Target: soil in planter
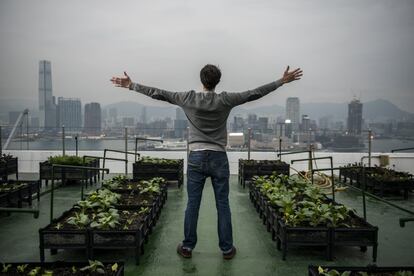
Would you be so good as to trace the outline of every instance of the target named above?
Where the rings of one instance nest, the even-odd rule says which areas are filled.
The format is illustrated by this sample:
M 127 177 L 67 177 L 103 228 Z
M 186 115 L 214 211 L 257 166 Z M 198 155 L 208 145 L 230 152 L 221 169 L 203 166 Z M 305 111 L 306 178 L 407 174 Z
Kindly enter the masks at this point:
M 28 186 L 28 183 L 4 183 L 0 184 L 0 194 L 5 193 L 7 193 L 15 191 Z
M 154 198 L 152 195 L 148 194 L 142 194 L 131 192 L 133 193 L 121 193 L 121 198 L 118 203 L 117 206 L 121 206 L 140 205 L 150 205 L 154 202 Z
M 24 269 L 24 272 L 18 272 L 16 264 L 10 267 L 7 272 L 2 272 L 0 269 L 0 276 L 6 275 L 11 276 L 18 275 L 16 276 L 26 275 L 30 275 L 29 273 L 34 270 L 40 267 L 37 274 L 32 275 L 44 275 L 75 276 L 87 276 L 85 275 L 92 276 L 116 276 L 117 272 L 112 271 L 112 264 L 104 265 L 104 273 L 93 272 L 88 270 L 84 271 L 79 270 L 84 267 L 78 266 L 56 267 L 52 265 L 46 267 L 42 267 L 41 264 L 36 265 L 32 264 L 28 264 Z M 3 267 L 8 264 L 2 264 L 2 268 Z M 52 274 L 47 274 L 47 272 L 52 272 Z
M 146 214 L 141 214 L 140 215 L 138 211 L 125 210 L 121 210 L 123 211 L 119 211 L 120 216 L 119 220 L 119 224 L 114 228 L 109 230 L 138 230 L 140 225 L 141 225 L 143 220 L 146 218 Z

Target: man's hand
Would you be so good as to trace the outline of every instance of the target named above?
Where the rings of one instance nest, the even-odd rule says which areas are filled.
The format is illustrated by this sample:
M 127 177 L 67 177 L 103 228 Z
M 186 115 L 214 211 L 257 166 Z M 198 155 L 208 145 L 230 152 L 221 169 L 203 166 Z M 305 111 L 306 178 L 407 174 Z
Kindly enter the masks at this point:
M 117 87 L 129 88 L 129 87 L 132 82 L 130 78 L 124 70 L 124 73 L 125 77 L 112 77 L 112 79 L 110 81 Z
M 293 71 L 289 72 L 289 67 L 288 65 L 283 75 L 282 80 L 283 84 L 288 83 L 296 80 L 300 80 L 303 75 L 303 71 L 299 68 L 298 68 Z

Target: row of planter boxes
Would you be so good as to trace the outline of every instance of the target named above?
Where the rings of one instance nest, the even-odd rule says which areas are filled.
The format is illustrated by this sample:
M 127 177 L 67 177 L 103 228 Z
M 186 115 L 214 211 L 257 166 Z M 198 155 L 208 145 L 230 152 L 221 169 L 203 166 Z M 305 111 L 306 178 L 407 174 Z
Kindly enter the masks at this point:
M 167 187 L 162 185 L 161 193 L 151 202 L 144 204 L 137 202 L 128 202 L 121 199 L 121 203 L 115 206 L 120 212 L 131 210 L 135 211 L 142 207 L 147 207 L 151 209 L 148 214 L 140 220 L 139 225 L 135 225 L 133 229 L 111 230 L 102 230 L 90 228 L 70 230 L 58 229 L 52 226 L 63 221 L 75 210 L 73 208 L 63 214 L 46 227 L 39 230 L 40 244 L 40 259 L 42 263 L 45 259 L 44 251 L 50 248 L 52 254 L 56 254 L 58 249 L 81 249 L 85 250 L 88 259 L 93 259 L 95 249 L 120 249 L 133 248 L 135 251 L 136 264 L 139 264 L 139 257 L 144 251 L 144 243 L 148 241 L 148 238 L 159 217 L 161 210 L 164 205 L 167 198 Z
M 382 197 L 389 195 L 403 194 L 404 199 L 408 199 L 408 195 L 410 191 L 414 190 L 414 180 L 413 175 L 391 170 L 388 170 L 396 176 L 385 180 L 381 179 L 376 176 L 383 174 L 382 168 L 376 167 L 368 167 L 364 168 L 366 173 L 366 189 Z M 347 168 L 346 166 L 341 168 L 339 172 L 339 179 L 345 182 L 349 181 L 350 184 L 354 186 L 359 188 L 363 188 L 363 180 L 364 182 L 363 169 L 361 168 Z
M 70 181 L 86 181 L 86 183 L 96 183 L 99 176 L 99 170 L 91 170 L 72 168 L 66 168 L 56 167 L 54 172 L 54 176 L 55 180 L 59 180 L 63 182 Z M 39 169 L 40 181 L 44 180 L 47 187 L 48 181 L 52 179 L 52 165 L 49 161 L 39 162 Z M 95 158 L 85 165 L 86 166 L 94 168 L 100 168 L 100 163 L 99 159 Z
M 184 159 L 174 159 L 175 162 L 171 164 L 153 163 L 143 161 L 139 160 L 133 164 L 133 179 L 136 181 L 142 180 L 146 180 L 150 179 L 154 177 L 161 177 L 169 181 L 178 181 L 178 187 L 181 187 L 183 185 L 184 177 Z
M 30 207 L 32 204 L 32 199 L 34 194 L 36 194 L 38 202 L 40 199 L 40 181 L 26 181 L 11 180 L 7 181 L 0 181 L 0 207 L 17 207 L 21 209 L 23 202 L 27 202 Z
M 328 260 L 333 260 L 333 251 L 335 246 L 359 246 L 362 251 L 366 251 L 368 246 L 373 246 L 373 261 L 375 262 L 377 257 L 378 235 L 378 228 L 373 226 L 354 214 L 352 214 L 353 218 L 358 222 L 358 226 L 354 227 L 290 227 L 285 224 L 277 207 L 272 205 L 262 193 L 251 183 L 249 194 L 250 198 L 260 217 L 267 228 L 267 231 L 272 233 L 272 240 L 277 240 L 277 249 L 282 251 L 282 259 L 286 260 L 288 248 L 293 246 L 326 247 L 326 256 Z
M 290 171 L 290 165 L 286 163 L 279 160 L 253 160 L 239 159 L 238 166 L 239 170 L 238 179 L 239 184 L 245 188 L 246 181 L 251 181 L 253 176 L 258 176 L 271 175 L 272 173 L 279 174 L 289 175 Z
M 375 266 L 359 267 L 355 267 L 333 266 L 327 266 L 319 267 L 321 266 L 310 265 L 308 268 L 308 276 L 318 276 L 322 274 L 318 270 L 321 269 L 328 273 L 333 270 L 338 272 L 341 274 L 336 274 L 332 273 L 326 275 L 341 275 L 345 272 L 351 272 L 347 275 L 365 275 L 360 273 L 367 273 L 366 275 L 412 275 L 410 274 L 396 274 L 399 272 L 410 272 L 414 273 L 414 267 L 379 267 Z
M 15 263 L 0 263 L 2 269 L 0 272 L 0 276 L 13 275 L 71 275 L 75 276 L 80 275 L 88 275 L 90 274 L 95 275 L 89 270 L 85 268 L 91 266 L 91 263 L 79 262 L 71 262 L 58 261 L 54 262 L 45 262 L 41 263 L 37 262 Z M 98 266 L 90 268 L 92 271 L 97 268 L 102 269 L 100 273 L 96 272 L 96 274 L 107 276 L 124 276 L 124 262 L 105 262 L 101 263 L 102 267 L 98 265 Z M 84 269 L 84 271 L 80 270 Z
M 18 179 L 18 161 L 17 157 L 7 158 L 3 158 L 2 156 L 0 164 L 0 179 L 5 180 L 7 180 L 9 175 L 15 174 L 16 175 L 16 179 Z

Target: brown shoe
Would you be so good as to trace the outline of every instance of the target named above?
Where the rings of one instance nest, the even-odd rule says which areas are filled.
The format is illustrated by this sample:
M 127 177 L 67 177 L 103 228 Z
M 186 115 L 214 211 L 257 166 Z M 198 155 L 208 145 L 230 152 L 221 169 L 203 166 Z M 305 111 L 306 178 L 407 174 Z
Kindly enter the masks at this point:
M 223 253 L 223 257 L 225 260 L 229 260 L 233 258 L 234 258 L 234 257 L 236 254 L 236 248 L 233 246 L 230 252 L 226 253 Z
M 189 250 L 183 247 L 182 243 L 179 243 L 177 247 L 177 253 L 180 255 L 185 258 L 190 258 L 192 257 L 192 253 L 191 250 Z

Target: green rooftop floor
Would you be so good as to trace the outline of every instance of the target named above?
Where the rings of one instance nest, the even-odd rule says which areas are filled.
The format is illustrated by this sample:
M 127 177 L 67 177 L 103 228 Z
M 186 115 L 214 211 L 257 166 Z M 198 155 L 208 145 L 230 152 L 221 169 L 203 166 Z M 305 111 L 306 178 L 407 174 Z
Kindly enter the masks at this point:
M 230 197 L 235 245 L 239 251 L 232 261 L 223 260 L 219 249 L 216 227 L 217 219 L 213 192 L 210 180 L 206 182 L 199 218 L 198 231 L 199 241 L 191 259 L 183 259 L 176 254 L 176 247 L 183 237 L 183 217 L 186 204 L 186 194 L 185 189 L 180 190 L 174 187 L 169 190 L 168 199 L 148 244 L 145 247 L 145 253 L 141 258 L 141 263 L 138 267 L 134 263 L 134 250 L 97 251 L 95 257 L 99 260 L 124 260 L 126 264 L 126 275 L 266 275 L 307 275 L 308 264 L 329 265 L 341 265 L 364 266 L 372 263 L 372 251 L 370 247 L 365 254 L 355 247 L 335 249 L 335 260 L 331 262 L 325 260 L 325 250 L 300 248 L 289 250 L 286 261 L 282 261 L 281 254 L 276 248 L 276 243 L 272 241 L 270 235 L 262 224 L 248 196 L 248 189 L 241 188 L 237 183 L 237 176 L 233 175 L 231 179 L 231 190 Z M 379 227 L 378 266 L 414 266 L 414 222 L 408 222 L 405 228 L 400 228 L 398 222 L 399 217 L 410 217 L 408 215 L 383 203 L 369 199 L 367 205 L 368 219 L 370 223 Z M 7 217 L 0 217 L 0 262 L 16 262 L 39 261 L 39 240 L 38 229 L 47 225 L 49 221 L 49 206 L 50 194 L 43 195 L 39 204 L 40 218 L 35 220 L 32 215 L 14 213 Z M 55 218 L 72 206 L 80 197 L 80 186 L 67 186 L 57 189 L 55 199 Z M 356 209 L 362 217 L 362 204 L 360 195 L 353 191 L 348 190 L 337 194 L 337 201 Z M 64 260 L 69 261 L 85 260 L 85 252 L 77 250 L 62 250 L 52 256 L 46 250 L 46 261 Z M 392 200 L 403 206 L 414 211 L 414 198 L 411 194 L 409 200 Z

